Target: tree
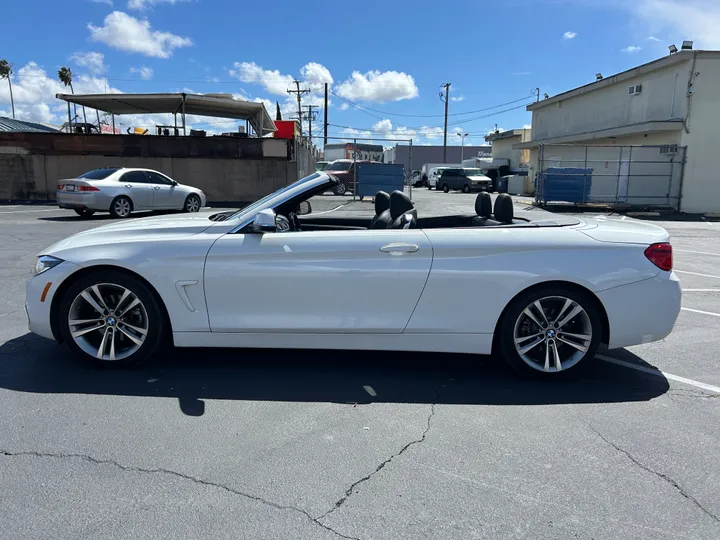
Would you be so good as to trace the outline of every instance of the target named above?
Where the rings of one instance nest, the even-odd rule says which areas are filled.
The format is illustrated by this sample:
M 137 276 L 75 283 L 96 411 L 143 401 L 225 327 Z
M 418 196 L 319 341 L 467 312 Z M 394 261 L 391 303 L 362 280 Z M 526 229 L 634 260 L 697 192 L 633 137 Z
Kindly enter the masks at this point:
M 282 119 L 281 111 L 280 109 L 279 102 L 276 101 L 276 120 L 281 121 Z
M 58 72 L 59 79 L 66 87 L 69 86 L 73 95 L 74 91 L 72 84 L 72 72 L 68 67 L 63 66 Z M 84 121 L 85 125 L 87 125 L 86 115 L 84 106 L 82 106 Z M 74 103 L 74 109 L 75 117 L 77 117 L 77 108 Z
M 11 80 L 11 76 L 13 72 L 12 65 L 7 60 L 3 59 L 0 62 L 0 79 L 7 79 L 8 81 L 10 95 L 12 114 L 13 119 L 15 119 L 15 115 L 13 94 Z

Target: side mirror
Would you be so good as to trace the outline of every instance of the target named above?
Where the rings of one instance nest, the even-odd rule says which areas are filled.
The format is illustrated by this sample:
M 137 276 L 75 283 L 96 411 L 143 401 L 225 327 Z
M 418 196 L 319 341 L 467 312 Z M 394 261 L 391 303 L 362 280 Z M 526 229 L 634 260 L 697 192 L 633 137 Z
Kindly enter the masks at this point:
M 255 233 L 274 232 L 277 230 L 276 223 L 276 217 L 275 212 L 271 209 L 264 209 L 257 214 L 250 226 L 250 232 Z
M 172 180 L 172 184 L 173 186 L 177 186 L 178 184 L 178 182 L 174 180 Z
M 300 202 L 296 209 L 295 213 L 298 215 L 306 215 L 311 213 L 312 211 L 312 207 L 309 201 L 304 201 Z

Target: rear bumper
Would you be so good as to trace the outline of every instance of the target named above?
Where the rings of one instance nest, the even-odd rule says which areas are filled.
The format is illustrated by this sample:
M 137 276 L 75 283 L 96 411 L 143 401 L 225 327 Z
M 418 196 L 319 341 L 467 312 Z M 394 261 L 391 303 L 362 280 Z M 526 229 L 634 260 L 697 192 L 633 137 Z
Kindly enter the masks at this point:
M 56 201 L 59 208 L 75 209 L 78 208 L 83 209 L 88 209 L 98 211 L 108 211 L 110 206 L 111 199 L 100 192 L 70 192 L 58 191 L 56 194 Z
M 679 280 L 674 273 L 661 272 L 653 278 L 603 291 L 597 294 L 606 310 L 610 327 L 608 348 L 612 349 L 662 340 L 671 333 L 681 309 L 681 289 Z

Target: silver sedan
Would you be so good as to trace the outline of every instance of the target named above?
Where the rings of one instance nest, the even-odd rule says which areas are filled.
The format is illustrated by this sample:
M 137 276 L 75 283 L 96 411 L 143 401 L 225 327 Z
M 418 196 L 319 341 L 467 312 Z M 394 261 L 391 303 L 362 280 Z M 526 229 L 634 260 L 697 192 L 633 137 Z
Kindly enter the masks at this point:
M 200 189 L 180 184 L 158 171 L 134 168 L 98 168 L 90 171 L 75 178 L 58 181 L 56 198 L 59 208 L 73 209 L 80 217 L 90 217 L 96 212 L 109 212 L 114 218 L 127 218 L 133 211 L 150 210 L 178 210 L 186 212 L 198 212 L 206 203 L 206 197 Z

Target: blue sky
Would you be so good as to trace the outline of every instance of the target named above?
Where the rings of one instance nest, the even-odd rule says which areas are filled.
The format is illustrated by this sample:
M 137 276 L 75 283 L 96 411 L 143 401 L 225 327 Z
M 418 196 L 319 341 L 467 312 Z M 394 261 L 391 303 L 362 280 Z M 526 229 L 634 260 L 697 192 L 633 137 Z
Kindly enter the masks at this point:
M 416 144 L 441 143 L 443 105 L 438 94 L 443 83 L 451 82 L 450 130 L 471 133 L 468 143 L 482 143 L 482 136 L 495 127 L 512 130 L 532 121 L 522 105 L 533 100 L 531 92 L 555 94 L 594 80 L 595 73 L 613 74 L 667 54 L 667 45 L 694 38 L 697 48 L 720 48 L 720 2 L 708 0 L 636 0 L 632 2 L 584 0 L 408 1 L 279 1 L 263 3 L 238 0 L 82 0 L 63 2 L 27 0 L 3 6 L 6 25 L 0 38 L 0 56 L 12 63 L 17 118 L 61 123 L 66 111 L 53 95 L 64 90 L 57 81 L 56 70 L 65 65 L 72 68 L 76 93 L 108 91 L 230 93 L 241 99 L 262 100 L 270 106 L 279 100 L 286 118 L 296 107 L 285 91 L 294 77 L 311 90 L 304 103 L 322 105 L 322 83 L 330 82 L 331 93 L 328 114 L 331 135 L 413 138 Z M 191 117 L 192 125 L 214 131 L 234 130 L 235 123 Z M 124 126 L 151 126 L 164 119 L 144 116 L 123 117 Z M 10 116 L 9 95 L 6 82 L 0 80 L 0 115 Z M 320 132 L 323 112 L 321 108 L 314 131 Z

